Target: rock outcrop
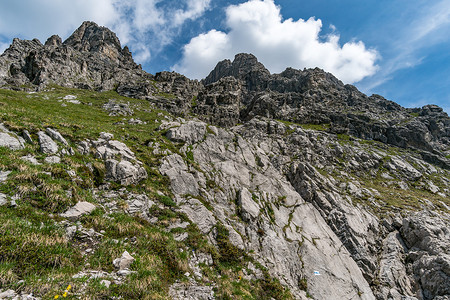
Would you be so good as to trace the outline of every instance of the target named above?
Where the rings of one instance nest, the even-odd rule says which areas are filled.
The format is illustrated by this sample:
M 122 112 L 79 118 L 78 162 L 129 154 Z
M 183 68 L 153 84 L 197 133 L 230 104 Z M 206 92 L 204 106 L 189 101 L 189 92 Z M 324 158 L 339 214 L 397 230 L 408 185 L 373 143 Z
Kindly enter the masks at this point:
M 51 83 L 69 87 L 86 88 L 101 90 L 112 90 L 122 83 L 126 83 L 132 80 L 136 81 L 154 78 L 146 73 L 134 62 L 128 47 L 121 48 L 120 42 L 115 34 L 108 29 L 91 22 L 84 22 L 63 44 L 60 37 L 56 36 L 50 37 L 43 46 L 37 38 L 31 41 L 15 39 L 10 47 L 0 57 L 0 86 L 17 88 L 28 85 L 42 87 Z
M 54 243 L 46 234 L 56 228 L 64 234 L 56 237 L 59 247 L 77 247 L 76 261 L 84 265 L 71 279 L 84 278 L 87 283 L 101 278 L 99 292 L 114 296 L 118 290 L 130 299 L 148 296 L 144 290 L 157 278 L 155 269 L 170 265 L 163 275 L 167 286 L 156 288 L 176 299 L 213 299 L 222 292 L 224 278 L 231 278 L 225 289 L 245 287 L 248 295 L 278 287 L 274 294 L 259 296 L 279 298 L 286 288 L 295 299 L 447 300 L 450 296 L 450 118 L 435 104 L 410 110 L 378 95 L 367 96 L 320 69 L 297 70 L 289 68 L 279 74 L 271 74 L 252 54 L 237 54 L 234 61 L 224 60 L 201 82 L 173 72 L 147 73 L 134 62 L 131 54 L 113 32 L 92 22 L 84 22 L 66 41 L 54 35 L 45 42 L 16 40 L 0 57 L 0 88 L 42 91 L 51 84 L 102 91 L 114 90 L 121 95 L 145 100 L 128 99 L 127 103 L 120 100 L 103 99 L 88 108 L 97 110 L 114 134 L 61 120 L 53 129 L 35 123 L 27 129 L 8 120 L 2 120 L 8 127 L 0 124 L 0 146 L 6 159 L 0 162 L 0 207 L 6 213 L 14 212 L 19 225 L 32 231 L 32 243 L 39 227 L 21 219 L 29 210 L 45 229 L 45 244 Z M 23 288 L 14 268 L 7 265 L 0 278 L 0 285 Z M 74 93 L 57 99 L 81 109 L 89 106 Z M 42 263 L 56 269 L 68 259 L 59 257 Z M 121 287 L 142 276 L 143 281 L 133 286 L 137 293 Z M 4 297 L 19 297 L 15 290 L 0 291 Z M 7 235 L 10 215 L 0 231 Z M 77 296 L 87 296 L 86 283 Z

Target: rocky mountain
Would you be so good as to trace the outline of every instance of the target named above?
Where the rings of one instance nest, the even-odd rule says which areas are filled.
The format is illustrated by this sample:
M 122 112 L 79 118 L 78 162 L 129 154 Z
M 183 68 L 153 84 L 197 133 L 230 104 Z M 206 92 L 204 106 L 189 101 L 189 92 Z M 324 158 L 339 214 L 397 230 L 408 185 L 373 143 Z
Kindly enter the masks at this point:
M 0 238 L 0 299 L 39 299 L 59 297 L 117 299 L 321 299 L 450 300 L 450 118 L 440 107 L 429 105 L 415 109 L 405 108 L 378 95 L 367 96 L 320 69 L 295 70 L 290 68 L 279 74 L 271 74 L 252 54 L 237 54 L 233 62 L 224 59 L 203 81 L 192 80 L 174 72 L 146 73 L 134 61 L 127 47 L 123 48 L 113 31 L 86 21 L 65 42 L 53 35 L 43 46 L 38 40 L 26 41 L 16 39 L 0 57 Z

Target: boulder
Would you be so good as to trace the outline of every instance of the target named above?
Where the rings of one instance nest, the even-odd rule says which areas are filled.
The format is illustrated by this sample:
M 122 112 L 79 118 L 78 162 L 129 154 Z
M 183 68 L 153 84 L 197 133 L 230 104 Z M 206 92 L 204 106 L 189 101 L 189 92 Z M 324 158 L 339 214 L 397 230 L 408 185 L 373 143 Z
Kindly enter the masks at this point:
M 206 124 L 202 122 L 194 121 L 189 121 L 178 127 L 171 128 L 166 132 L 166 137 L 176 142 L 185 142 L 191 144 L 203 140 L 206 133 Z
M 13 133 L 8 130 L 1 124 L 0 125 L 0 147 L 6 147 L 12 150 L 19 150 L 24 148 L 24 143 Z
M 126 270 L 128 269 L 135 260 L 127 251 L 124 251 L 124 252 L 120 258 L 118 258 L 114 259 L 113 264 L 119 271 Z
M 8 199 L 6 194 L 0 193 L 0 206 L 2 206 L 8 204 Z
M 91 213 L 96 207 L 94 204 L 88 202 L 82 201 L 84 202 L 79 202 L 74 206 L 68 210 L 64 213 L 61 214 L 61 216 L 72 220 L 75 220 L 84 215 Z
M 52 138 L 52 139 L 61 143 L 66 146 L 68 146 L 69 145 L 67 141 L 64 138 L 57 130 L 50 128 L 46 128 L 46 134 Z
M 118 182 L 123 185 L 129 185 L 136 184 L 142 180 L 147 178 L 147 173 L 145 169 L 141 166 L 130 162 L 125 160 L 119 161 L 113 159 L 109 159 L 105 161 L 106 173 L 106 179 Z
M 12 172 L 10 171 L 0 171 L 0 183 L 1 183 L 7 180 L 8 175 Z
M 40 131 L 37 133 L 39 141 L 40 149 L 41 152 L 47 154 L 54 154 L 58 152 L 58 145 L 46 134 L 42 131 Z
M 61 158 L 58 156 L 48 156 L 50 157 L 47 157 L 43 160 L 47 163 L 52 164 L 60 163 L 61 162 Z

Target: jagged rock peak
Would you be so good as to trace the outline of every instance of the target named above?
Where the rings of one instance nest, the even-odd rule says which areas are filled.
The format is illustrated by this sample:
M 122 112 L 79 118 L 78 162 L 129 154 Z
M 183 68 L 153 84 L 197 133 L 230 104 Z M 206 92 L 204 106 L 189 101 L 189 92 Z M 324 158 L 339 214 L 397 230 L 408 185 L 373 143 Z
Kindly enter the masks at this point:
M 70 46 L 75 49 L 79 51 L 102 52 L 106 54 L 112 50 L 117 53 L 122 51 L 121 45 L 119 40 L 115 33 L 105 27 L 100 26 L 93 22 L 89 21 L 85 21 L 63 44 Z
M 257 76 L 269 76 L 270 72 L 266 69 L 264 65 L 258 61 L 256 57 L 253 54 L 241 53 L 236 55 L 233 62 L 227 59 L 222 61 L 218 63 L 213 71 L 202 81 L 205 85 L 213 83 L 219 80 L 224 77 L 232 76 L 238 79 L 244 79 L 245 76 L 250 73 Z
M 52 35 L 50 38 L 49 37 L 45 43 L 45 46 L 54 46 L 58 47 L 61 46 L 62 42 L 62 40 L 60 36 L 56 35 Z

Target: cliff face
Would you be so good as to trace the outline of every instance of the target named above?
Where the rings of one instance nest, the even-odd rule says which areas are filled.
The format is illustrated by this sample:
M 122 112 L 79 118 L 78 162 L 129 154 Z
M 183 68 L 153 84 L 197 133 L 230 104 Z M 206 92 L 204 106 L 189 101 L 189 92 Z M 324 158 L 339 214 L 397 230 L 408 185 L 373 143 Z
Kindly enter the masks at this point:
M 439 300 L 450 299 L 450 161 L 450 118 L 439 107 L 430 105 L 417 109 L 406 109 L 377 95 L 367 96 L 320 69 L 289 70 L 273 75 L 251 54 L 238 54 L 233 61 L 223 60 L 201 83 L 170 71 L 150 75 L 135 64 L 127 47 L 122 48 L 114 32 L 87 21 L 65 41 L 54 35 L 43 45 L 37 40 L 27 41 L 16 40 L 0 57 L 0 85 L 4 88 L 34 92 L 28 94 L 1 90 L 0 107 L 3 124 L 0 129 L 0 219 L 13 221 L 0 225 L 0 297 L 30 296 L 52 297 L 56 286 L 72 281 L 75 297 L 173 298 L 179 299 L 250 298 L 259 299 L 399 299 Z M 43 235 L 40 242 L 32 241 L 49 252 L 45 259 L 31 256 L 27 248 L 32 237 Z M 27 274 L 31 272 L 55 278 L 47 286 L 39 288 Z M 30 259 L 37 263 L 36 270 L 23 262 Z M 26 221 L 37 228 L 27 232 Z M 52 241 L 48 240 L 49 228 L 54 228 Z M 18 251 L 8 245 L 20 245 Z M 65 249 L 56 255 L 53 249 Z

